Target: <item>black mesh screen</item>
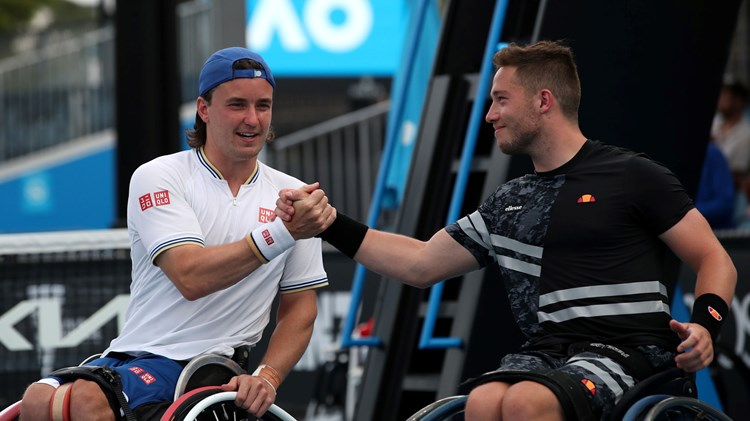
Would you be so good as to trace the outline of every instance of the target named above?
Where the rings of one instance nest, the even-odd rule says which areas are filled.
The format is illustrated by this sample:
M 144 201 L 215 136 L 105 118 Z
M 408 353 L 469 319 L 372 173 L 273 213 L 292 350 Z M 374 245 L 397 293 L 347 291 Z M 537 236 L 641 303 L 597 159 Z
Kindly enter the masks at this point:
M 89 355 L 102 352 L 118 332 L 118 323 L 123 321 L 129 290 L 131 265 L 129 250 L 99 250 L 53 253 L 0 255 L 0 385 L 0 409 L 19 399 L 27 385 L 54 369 L 78 364 Z

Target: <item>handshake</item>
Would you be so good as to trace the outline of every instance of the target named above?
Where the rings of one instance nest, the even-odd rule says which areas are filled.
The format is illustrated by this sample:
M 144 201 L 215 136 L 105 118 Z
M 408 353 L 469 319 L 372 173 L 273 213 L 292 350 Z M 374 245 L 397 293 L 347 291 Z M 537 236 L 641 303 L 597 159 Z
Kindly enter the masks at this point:
M 295 240 L 310 238 L 318 235 L 327 229 L 335 220 L 337 215 L 336 210 L 329 202 L 325 192 L 319 188 L 319 182 L 311 183 L 296 189 L 284 189 L 279 192 L 279 197 L 276 202 L 275 214 L 274 218 L 279 217 Z
M 280 191 L 276 204 L 274 219 L 277 217 L 282 220 L 285 226 L 295 240 L 308 238 L 316 236 L 326 241 L 350 258 L 354 259 L 370 227 L 337 212 L 330 204 L 324 191 L 318 188 L 320 183 L 316 182 L 296 189 L 284 189 Z

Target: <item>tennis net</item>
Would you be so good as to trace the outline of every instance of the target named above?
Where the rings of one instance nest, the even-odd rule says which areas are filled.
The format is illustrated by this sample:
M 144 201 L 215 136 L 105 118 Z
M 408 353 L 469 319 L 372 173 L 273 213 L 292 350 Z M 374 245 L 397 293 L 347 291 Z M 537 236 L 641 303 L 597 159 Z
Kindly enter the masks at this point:
M 4 385 L 0 390 L 0 409 L 19 399 L 28 384 L 56 368 L 75 365 L 88 356 L 103 351 L 117 334 L 124 317 L 129 291 L 131 264 L 127 230 L 123 229 L 97 230 L 0 235 L 0 381 Z

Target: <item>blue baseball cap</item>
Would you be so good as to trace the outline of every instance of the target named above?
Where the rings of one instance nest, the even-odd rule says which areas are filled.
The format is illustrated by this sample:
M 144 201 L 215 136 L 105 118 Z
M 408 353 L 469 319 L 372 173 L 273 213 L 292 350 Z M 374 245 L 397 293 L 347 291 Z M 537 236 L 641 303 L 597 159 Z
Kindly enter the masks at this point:
M 276 85 L 272 74 L 269 67 L 260 55 L 242 47 L 232 47 L 220 50 L 211 55 L 204 64 L 199 77 L 199 95 L 204 96 L 208 91 L 225 82 L 239 78 L 263 78 L 275 89 Z M 243 59 L 249 59 L 260 63 L 263 69 L 232 69 L 234 63 Z

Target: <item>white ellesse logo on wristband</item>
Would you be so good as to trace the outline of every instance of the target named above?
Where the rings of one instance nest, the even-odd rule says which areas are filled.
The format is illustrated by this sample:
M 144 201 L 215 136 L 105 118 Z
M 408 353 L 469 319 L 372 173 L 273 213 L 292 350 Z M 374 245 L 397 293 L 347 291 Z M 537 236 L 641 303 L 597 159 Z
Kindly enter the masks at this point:
M 263 230 L 261 234 L 265 241 L 268 246 L 269 246 L 273 245 L 275 241 L 274 240 L 269 230 L 267 229 L 265 230 Z
M 719 312 L 712 307 L 711 306 L 707 306 L 707 309 L 711 316 L 718 321 L 722 321 L 724 319 L 723 318 Z

